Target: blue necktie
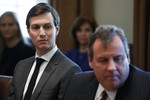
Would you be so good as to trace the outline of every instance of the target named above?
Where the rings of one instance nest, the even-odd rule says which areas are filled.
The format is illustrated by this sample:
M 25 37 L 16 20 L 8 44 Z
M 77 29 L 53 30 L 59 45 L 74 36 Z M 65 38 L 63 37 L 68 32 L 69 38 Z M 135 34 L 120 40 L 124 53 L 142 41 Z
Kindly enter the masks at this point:
M 25 95 L 24 100 L 30 100 L 31 96 L 32 96 L 32 92 L 35 85 L 36 81 L 39 71 L 41 65 L 44 61 L 44 59 L 40 58 L 36 58 L 36 66 L 33 74 L 32 77 L 28 86 L 28 88 Z

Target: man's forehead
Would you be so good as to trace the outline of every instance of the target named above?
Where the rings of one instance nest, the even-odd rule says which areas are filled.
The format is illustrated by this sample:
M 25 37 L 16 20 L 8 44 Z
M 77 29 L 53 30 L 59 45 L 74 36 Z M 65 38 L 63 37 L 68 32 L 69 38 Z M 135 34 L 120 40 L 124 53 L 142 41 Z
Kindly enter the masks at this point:
M 110 49 L 114 50 L 119 49 L 124 49 L 124 45 L 119 36 L 118 37 L 117 35 L 113 37 L 112 41 L 108 41 L 108 44 L 106 41 L 106 43 L 100 39 L 98 37 L 95 41 L 93 47 L 93 49 L 105 50 Z
M 32 23 L 31 26 L 34 25 L 42 26 L 45 25 L 50 25 L 54 23 L 48 22 L 44 23 Z
M 107 38 L 104 39 L 103 37 L 96 37 L 94 44 L 96 41 L 102 42 L 101 43 L 102 45 L 106 45 L 107 46 L 111 44 L 112 42 L 116 42 L 117 45 L 120 41 L 121 42 L 123 43 L 119 35 L 116 34 L 110 38 L 105 39 Z
M 34 23 L 32 24 L 37 23 L 49 23 L 47 22 L 51 23 L 50 22 L 52 23 L 54 21 L 53 17 L 51 13 L 46 13 L 36 16 L 32 16 L 34 17 L 29 18 L 30 23 Z

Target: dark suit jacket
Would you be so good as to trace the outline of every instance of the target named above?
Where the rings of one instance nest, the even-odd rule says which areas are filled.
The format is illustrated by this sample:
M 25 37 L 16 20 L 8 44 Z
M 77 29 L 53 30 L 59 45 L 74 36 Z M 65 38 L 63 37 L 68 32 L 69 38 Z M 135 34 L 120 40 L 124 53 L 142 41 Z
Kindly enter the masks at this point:
M 31 100 L 59 100 L 62 98 L 68 84 L 73 75 L 74 74 L 81 71 L 79 67 L 76 64 L 71 61 L 58 50 L 57 51 L 49 62 L 40 79 L 31 98 Z M 14 74 L 12 85 L 10 91 L 9 98 L 7 99 L 12 100 L 21 100 L 24 89 L 25 84 L 31 68 L 33 64 L 35 57 L 30 57 L 30 58 L 20 61 L 16 66 L 16 68 Z
M 150 74 L 146 72 L 144 72 L 137 68 L 132 65 L 130 65 L 130 69 L 129 76 L 127 80 L 123 86 L 119 89 L 116 95 L 115 100 L 150 100 Z M 66 93 L 65 94 L 64 100 L 94 100 L 95 96 L 98 86 L 98 81 L 97 81 L 93 72 L 83 72 L 85 73 L 80 73 L 75 75 L 71 81 L 70 85 L 69 86 Z

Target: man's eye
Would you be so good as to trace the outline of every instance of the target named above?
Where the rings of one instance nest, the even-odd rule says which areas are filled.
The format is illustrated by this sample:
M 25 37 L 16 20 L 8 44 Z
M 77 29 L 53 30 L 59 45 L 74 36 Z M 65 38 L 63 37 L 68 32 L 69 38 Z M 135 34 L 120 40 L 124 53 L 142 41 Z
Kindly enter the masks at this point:
M 50 25 L 44 25 L 44 29 L 47 30 L 51 29 L 53 27 Z
M 31 25 L 31 29 L 32 29 L 36 30 L 40 28 L 40 26 L 36 25 L 32 26 Z
M 98 58 L 98 62 L 104 63 L 107 62 L 107 59 L 100 58 L 99 60 Z
M 115 62 L 122 62 L 124 59 L 124 57 L 122 56 L 118 56 L 114 58 Z

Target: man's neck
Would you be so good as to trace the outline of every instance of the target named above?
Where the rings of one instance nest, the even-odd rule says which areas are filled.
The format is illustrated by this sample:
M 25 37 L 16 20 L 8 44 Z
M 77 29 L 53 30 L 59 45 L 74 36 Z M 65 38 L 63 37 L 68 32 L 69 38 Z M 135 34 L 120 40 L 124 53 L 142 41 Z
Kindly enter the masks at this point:
M 43 56 L 43 55 L 52 50 L 55 46 L 55 45 L 46 49 L 40 49 L 36 48 L 37 54 L 39 57 Z

